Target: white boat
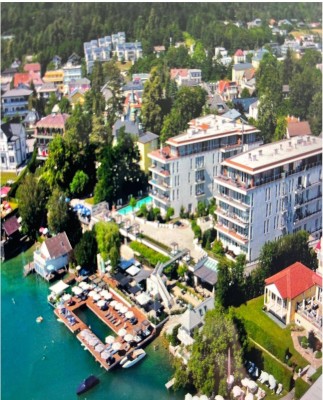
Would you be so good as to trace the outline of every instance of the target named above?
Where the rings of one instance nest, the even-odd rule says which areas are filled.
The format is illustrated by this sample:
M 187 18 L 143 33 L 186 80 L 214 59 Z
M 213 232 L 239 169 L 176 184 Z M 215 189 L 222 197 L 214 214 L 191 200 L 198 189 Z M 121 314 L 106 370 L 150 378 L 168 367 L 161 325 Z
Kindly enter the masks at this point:
M 136 350 L 135 350 L 131 353 L 123 358 L 121 361 L 122 368 L 127 368 L 131 367 L 141 360 L 143 358 L 146 356 L 146 352 L 142 349 L 138 349 Z

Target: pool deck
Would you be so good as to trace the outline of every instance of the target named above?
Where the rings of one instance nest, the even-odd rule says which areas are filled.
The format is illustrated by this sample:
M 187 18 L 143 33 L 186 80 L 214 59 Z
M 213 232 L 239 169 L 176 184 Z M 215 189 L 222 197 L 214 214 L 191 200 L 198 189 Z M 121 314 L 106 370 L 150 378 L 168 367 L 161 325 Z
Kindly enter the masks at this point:
M 75 319 L 76 323 L 71 325 L 66 316 L 61 313 L 59 309 L 55 308 L 54 312 L 58 319 L 60 319 L 77 338 L 81 343 L 94 357 L 96 361 L 100 363 L 103 368 L 108 371 L 117 366 L 125 356 L 131 352 L 136 347 L 141 347 L 143 346 L 153 339 L 156 334 L 156 330 L 153 328 L 149 335 L 145 337 L 139 342 L 133 342 L 130 346 L 118 335 L 118 331 L 122 328 L 126 329 L 127 334 L 136 335 L 136 330 L 144 330 L 144 326 L 143 322 L 147 320 L 146 316 L 139 311 L 136 307 L 130 307 L 122 302 L 120 299 L 113 296 L 111 300 L 115 300 L 124 305 L 131 311 L 133 312 L 138 321 L 136 325 L 132 325 L 129 320 L 125 319 L 122 315 L 120 316 L 116 310 L 110 306 L 107 310 L 103 311 L 90 296 L 85 300 L 81 300 L 77 297 L 73 295 L 72 299 L 76 302 L 71 306 L 67 305 L 68 301 L 64 303 L 64 307 Z M 84 306 L 88 307 L 96 316 L 116 334 L 116 342 L 120 342 L 121 346 L 120 350 L 113 355 L 115 362 L 109 366 L 105 359 L 101 358 L 100 354 L 82 338 L 81 333 L 84 329 L 91 331 L 90 327 L 83 323 L 75 313 L 76 310 Z M 102 342 L 97 338 L 100 344 Z M 106 348 L 109 345 L 104 344 Z

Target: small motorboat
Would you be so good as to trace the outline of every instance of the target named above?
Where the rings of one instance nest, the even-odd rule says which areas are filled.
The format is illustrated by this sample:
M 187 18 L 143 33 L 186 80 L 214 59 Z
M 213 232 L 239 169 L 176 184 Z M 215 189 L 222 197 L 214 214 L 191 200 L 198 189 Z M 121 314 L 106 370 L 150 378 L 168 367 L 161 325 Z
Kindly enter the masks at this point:
M 131 353 L 123 358 L 120 363 L 122 366 L 122 368 L 129 368 L 136 364 L 137 363 L 143 358 L 146 356 L 146 352 L 142 349 L 139 349 L 135 350 Z
M 38 323 L 41 323 L 43 321 L 43 317 L 42 316 L 38 316 L 36 319 L 37 324 Z
M 88 378 L 84 379 L 84 380 L 78 387 L 76 391 L 77 396 L 86 392 L 99 383 L 99 379 L 95 376 L 94 375 L 90 375 Z

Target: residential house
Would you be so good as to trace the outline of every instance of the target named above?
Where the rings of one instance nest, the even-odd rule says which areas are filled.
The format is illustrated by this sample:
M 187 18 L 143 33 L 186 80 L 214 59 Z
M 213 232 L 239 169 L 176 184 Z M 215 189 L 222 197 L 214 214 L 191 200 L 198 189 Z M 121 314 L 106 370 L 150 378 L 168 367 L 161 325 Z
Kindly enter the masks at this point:
M 307 332 L 313 331 L 318 338 L 322 341 L 322 275 L 318 274 L 307 267 L 300 262 L 296 262 L 286 268 L 265 280 L 264 305 L 267 311 L 273 315 L 286 326 L 294 321 L 297 325 L 304 327 Z
M 170 74 L 170 78 L 176 82 L 179 87 L 183 85 L 184 86 L 195 86 L 199 85 L 202 81 L 201 70 L 199 69 L 171 69 Z
M 181 325 L 178 331 L 177 337 L 184 346 L 194 344 L 194 336 L 195 330 L 199 330 L 203 327 L 205 315 L 207 311 L 214 309 L 214 298 L 210 297 L 202 302 L 197 307 L 193 308 L 189 307 L 180 317 L 178 323 Z
M 282 87 L 282 91 L 283 99 L 288 99 L 289 97 L 290 89 L 289 85 L 283 85 Z
M 1 229 L 0 255 L 2 261 L 14 254 L 19 250 L 21 243 L 20 241 L 21 237 L 21 226 L 19 220 L 15 215 L 5 220 L 2 220 Z M 1 204 L 1 210 L 3 205 Z M 1 214 L 2 216 L 2 211 Z
M 37 112 L 33 109 L 34 110 L 29 111 L 24 120 L 23 119 L 23 124 L 26 129 L 34 129 L 36 123 L 40 118 Z
M 29 70 L 31 71 L 20 73 L 15 73 L 14 78 L 14 87 L 17 88 L 23 85 L 27 86 L 29 89 L 32 81 L 36 89 L 43 84 L 40 74 L 40 72 L 34 72 L 33 70 Z
M 143 53 L 142 51 L 142 47 L 141 42 L 137 42 L 129 43 L 131 42 L 127 43 L 121 43 L 116 45 L 116 49 L 115 51 L 118 61 L 132 61 L 134 62 L 141 58 Z
M 253 70 L 254 68 L 252 64 L 250 63 L 239 63 L 241 64 L 237 64 L 233 65 L 232 70 L 232 81 L 236 82 L 238 84 L 236 85 L 241 85 L 241 83 L 243 80 L 244 75 L 246 71 Z
M 43 82 L 46 83 L 54 83 L 60 92 L 63 92 L 64 88 L 63 79 L 64 81 L 64 73 L 62 69 L 58 69 L 60 70 L 56 70 L 46 71 L 44 76 L 43 78 Z
M 26 138 L 26 134 L 25 129 L 23 125 L 18 123 L 11 123 L 7 122 L 5 123 L 1 123 L 0 132 L 0 150 L 1 166 L 1 170 L 16 170 L 22 163 L 26 161 L 27 155 Z
M 258 49 L 254 54 L 252 58 L 252 64 L 256 71 L 259 67 L 260 63 L 262 60 L 264 56 L 264 55 L 268 53 L 268 50 L 264 49 Z
M 32 90 L 23 89 L 17 88 L 19 89 L 13 89 L 6 92 L 2 96 L 1 103 L 2 101 L 2 116 L 13 117 L 17 115 L 22 116 L 26 116 L 28 112 L 28 101 L 29 97 L 32 93 Z
M 67 88 L 65 92 L 65 94 L 69 95 L 70 94 L 76 90 L 80 90 L 84 92 L 84 93 L 90 89 L 91 89 L 91 83 L 89 79 L 85 78 L 80 78 L 82 79 L 73 80 L 68 83 Z
M 154 46 L 154 54 L 156 54 L 156 56 L 158 59 L 160 55 L 165 53 L 166 49 L 165 46 L 159 45 L 161 46 Z
M 300 45 L 298 41 L 297 40 L 293 40 L 285 39 L 284 43 L 285 44 L 281 45 L 281 53 L 284 57 L 286 55 L 288 50 L 296 52 L 299 52 L 300 50 Z
M 70 115 L 66 114 L 56 113 L 58 114 L 52 114 L 45 117 L 38 121 L 35 128 L 34 135 L 36 139 L 36 145 L 38 149 L 38 159 L 46 159 L 48 156 L 48 150 L 49 144 L 53 139 L 55 135 L 64 135 L 65 131 L 66 122 Z
M 250 22 L 247 22 L 247 26 L 249 30 L 250 29 L 256 27 L 261 27 L 262 23 L 262 20 L 260 18 L 256 18 L 256 19 Z
M 280 27 L 286 25 L 284 26 L 288 26 L 292 27 L 293 25 L 289 20 L 285 19 L 281 20 L 278 21 L 278 26 Z
M 236 255 L 245 254 L 248 261 L 252 262 L 258 259 L 261 249 L 266 242 L 275 240 L 284 235 L 289 234 L 302 230 L 309 232 L 314 238 L 320 238 L 322 231 L 322 186 L 321 182 L 322 166 L 322 139 L 312 136 L 299 136 L 262 146 L 226 159 L 221 164 L 221 172 L 214 180 L 216 186 L 215 197 L 217 205 L 216 213 L 217 217 L 216 229 L 218 233 L 218 237 L 226 247 Z
M 132 75 L 132 82 L 140 84 L 140 83 L 143 84 L 150 78 L 150 73 L 137 73 Z
M 233 104 L 235 108 L 236 109 L 246 115 L 247 113 L 248 115 L 250 105 L 257 101 L 257 97 L 252 97 L 248 98 L 236 98 L 232 100 Z
M 312 135 L 311 129 L 309 124 L 308 121 L 300 121 L 298 118 L 294 123 L 294 119 L 290 121 L 290 117 L 287 121 L 286 135 L 289 139 L 293 137 L 301 136 L 305 136 Z
M 241 91 L 245 88 L 248 90 L 250 95 L 252 95 L 254 94 L 256 90 L 256 86 L 255 69 L 253 68 L 249 70 L 247 70 L 245 71 L 242 77 L 240 84 Z
M 246 61 L 244 52 L 240 49 L 238 49 L 235 53 L 233 57 L 234 63 L 234 64 L 245 63 L 245 61 Z
M 41 67 L 40 63 L 27 63 L 29 64 L 25 64 L 23 69 L 24 69 L 25 72 L 29 72 L 31 71 L 36 73 L 40 73 L 41 71 Z
M 54 94 L 58 100 L 59 99 L 61 98 L 61 94 L 58 89 L 56 85 L 54 83 L 50 82 L 51 83 L 45 83 L 38 88 L 37 90 L 38 98 L 41 98 L 47 100 L 50 98 L 51 94 Z
M 62 232 L 53 237 L 49 238 L 41 244 L 40 248 L 34 251 L 34 262 L 35 272 L 45 279 L 49 280 L 53 273 L 67 266 L 69 262 L 72 251 L 72 248 L 68 238 L 65 232 Z
M 258 114 L 259 104 L 260 104 L 259 100 L 256 100 L 256 101 L 251 104 L 250 103 L 249 109 L 248 118 L 253 118 L 255 120 L 259 119 L 258 118 Z
M 215 55 L 213 59 L 214 59 L 214 60 L 219 58 L 228 56 L 228 51 L 223 47 L 215 47 Z
M 66 87 L 70 82 L 74 80 L 78 80 L 82 78 L 82 68 L 81 64 L 77 65 L 75 65 L 72 61 L 68 61 L 62 68 L 64 76 L 63 77 L 63 83 Z
M 62 61 L 61 57 L 57 55 L 55 55 L 52 60 L 53 65 L 54 63 L 55 70 L 59 69 L 61 67 Z
M 209 94 L 207 98 L 206 104 L 207 106 L 210 110 L 215 110 L 218 115 L 222 115 L 226 112 L 230 110 L 229 109 L 226 104 L 224 100 L 222 99 L 220 95 L 216 94 Z
M 124 102 L 123 116 L 124 115 L 126 120 L 130 120 L 131 121 L 136 122 L 140 116 L 141 112 L 142 102 L 142 93 L 140 92 L 135 92 L 133 91 L 127 95 Z
M 208 115 L 190 121 L 187 131 L 168 139 L 164 147 L 149 154 L 152 163 L 149 169 L 152 174 L 152 178 L 149 182 L 151 186 L 151 196 L 153 200 L 153 206 L 160 208 L 162 214 L 166 213 L 169 207 L 173 207 L 175 217 L 179 216 L 182 207 L 190 213 L 195 211 L 199 201 L 209 202 L 212 198 L 214 193 L 214 177 L 219 174 L 220 164 L 223 159 L 256 145 L 259 132 L 256 128 L 248 124 L 244 125 L 217 115 Z
M 218 263 L 215 259 L 205 256 L 198 261 L 194 266 L 189 266 L 189 271 L 193 272 L 194 282 L 195 287 L 199 286 L 204 289 L 208 290 L 210 292 L 214 292 L 214 288 L 217 282 L 218 278 L 217 271 L 218 273 Z
M 236 82 L 225 80 L 221 80 L 217 83 L 216 87 L 216 91 L 221 97 L 225 102 L 230 101 L 231 101 L 235 98 L 238 97 L 239 91 Z
M 84 91 L 81 89 L 75 89 L 68 97 L 68 99 L 71 105 L 72 109 L 74 109 L 77 104 L 83 105 L 85 101 L 85 91 Z

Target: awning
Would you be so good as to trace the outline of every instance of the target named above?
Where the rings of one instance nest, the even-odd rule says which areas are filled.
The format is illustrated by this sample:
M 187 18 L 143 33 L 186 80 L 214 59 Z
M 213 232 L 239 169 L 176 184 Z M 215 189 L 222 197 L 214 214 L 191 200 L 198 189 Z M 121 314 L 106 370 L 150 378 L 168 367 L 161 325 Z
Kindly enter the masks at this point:
M 49 290 L 55 294 L 58 295 L 62 293 L 70 286 L 66 284 L 66 283 L 61 280 L 55 284 L 49 287 Z
M 144 292 L 142 293 L 137 296 L 136 297 L 137 302 L 141 305 L 144 305 L 148 303 L 151 299 L 149 295 L 146 293 Z
M 126 272 L 128 272 L 126 273 L 132 276 L 135 276 L 140 270 L 141 269 L 133 265 L 132 266 L 128 268 Z
M 217 273 L 214 271 L 204 266 L 202 266 L 202 267 L 195 271 L 194 270 L 194 275 L 201 279 L 202 281 L 210 284 L 211 285 L 215 285 L 217 281 Z

